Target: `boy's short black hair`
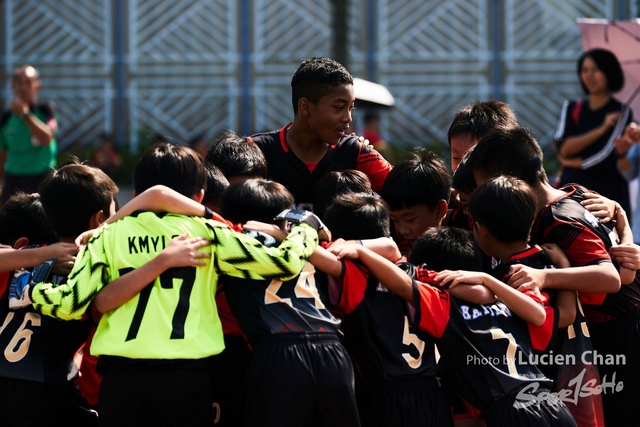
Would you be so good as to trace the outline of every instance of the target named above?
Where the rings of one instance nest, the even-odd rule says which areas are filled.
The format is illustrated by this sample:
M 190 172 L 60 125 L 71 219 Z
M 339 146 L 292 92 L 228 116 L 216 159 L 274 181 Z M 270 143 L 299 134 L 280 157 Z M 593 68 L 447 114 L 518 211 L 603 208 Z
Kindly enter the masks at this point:
M 29 239 L 29 244 L 40 245 L 56 243 L 59 239 L 48 221 L 38 193 L 27 194 L 20 191 L 11 196 L 0 210 L 0 243 L 8 245 L 12 245 L 18 238 L 25 237 Z
M 229 182 L 222 172 L 214 165 L 205 161 L 206 179 L 207 184 L 206 189 L 202 203 L 203 205 L 212 204 L 219 204 L 222 194 L 226 188 L 230 185 Z
M 326 210 L 323 220 L 331 232 L 334 239 L 341 238 L 347 240 L 373 239 L 381 237 L 390 237 L 390 221 L 388 208 L 380 198 L 372 194 L 360 193 L 346 193 L 335 198 Z
M 338 86 L 344 84 L 353 84 L 353 78 L 346 68 L 339 63 L 329 58 L 322 58 L 314 57 L 303 60 L 294 73 L 291 81 L 292 93 L 292 99 L 294 114 L 298 114 L 298 103 L 301 98 L 307 98 L 312 104 L 317 104 L 322 97 L 330 93 Z
M 611 52 L 605 49 L 596 48 L 585 52 L 580 56 L 577 65 L 577 71 L 581 86 L 585 94 L 589 94 L 588 90 L 582 81 L 581 76 L 581 70 L 585 59 L 590 58 L 595 62 L 597 66 L 605 75 L 607 79 L 607 85 L 610 92 L 615 93 L 622 89 L 624 85 L 624 75 L 620 63 L 615 55 Z
M 493 100 L 484 102 L 477 101 L 464 107 L 457 111 L 449 128 L 447 138 L 450 147 L 452 138 L 458 135 L 465 135 L 472 139 L 480 139 L 491 130 L 499 126 L 512 126 L 517 125 L 517 120 L 515 115 L 507 103 Z
M 519 126 L 504 128 L 497 128 L 487 133 L 478 143 L 467 159 L 466 164 L 472 174 L 480 172 L 488 177 L 496 177 L 502 175 L 510 175 L 522 180 L 531 186 L 539 182 L 546 182 L 547 178 L 543 163 L 543 153 L 538 143 L 531 133 L 523 127 Z
M 431 210 L 436 208 L 440 200 L 448 201 L 450 196 L 452 179 L 451 174 L 443 160 L 433 152 L 421 147 L 413 148 L 410 158 L 395 166 L 388 174 L 381 189 L 380 194 L 392 211 L 424 204 Z
M 475 147 L 472 147 L 465 155 L 453 175 L 452 184 L 452 188 L 460 192 L 468 194 L 472 194 L 476 187 L 477 186 L 473 174 L 470 170 L 466 164 L 470 153 Z
M 185 146 L 179 146 L 162 143 L 154 145 L 142 154 L 135 168 L 133 176 L 134 189 L 137 195 L 155 185 L 164 185 L 187 197 L 192 197 L 201 190 L 206 188 L 206 174 L 204 164 L 198 155 L 191 149 Z
M 101 210 L 108 216 L 113 201 L 118 188 L 111 178 L 98 168 L 84 164 L 74 163 L 67 163 L 53 170 L 43 181 L 39 190 L 41 201 L 50 223 L 57 235 L 61 238 L 75 237 L 88 229 L 90 217 Z
M 537 213 L 536 199 L 530 187 L 524 181 L 508 176 L 500 176 L 484 183 L 475 190 L 469 199 L 468 211 L 473 221 L 480 223 L 491 233 L 496 240 L 503 243 L 510 243 L 520 241 L 529 242 L 531 228 Z
M 441 226 L 443 227 L 430 228 L 426 231 L 416 240 L 412 249 L 409 261 L 414 265 L 419 265 L 426 264 L 429 269 L 434 271 L 455 270 L 482 271 L 482 257 L 480 251 L 475 242 L 472 234 L 469 230 L 453 227 Z
M 241 224 L 250 220 L 254 220 L 269 223 L 274 223 L 274 217 L 284 210 L 290 207 L 293 203 L 294 199 L 290 192 L 280 183 L 260 178 L 251 179 L 238 181 L 232 184 L 223 192 L 220 203 L 221 215 L 226 219 L 237 224 Z
M 267 163 L 263 153 L 257 145 L 252 142 L 250 138 L 245 137 L 241 137 L 231 131 L 223 135 L 223 137 L 215 141 L 208 151 L 205 160 L 214 165 L 229 179 L 239 176 L 267 178 Z
M 353 169 L 348 169 L 343 171 L 334 171 L 327 173 L 320 178 L 316 184 L 314 193 L 313 212 L 322 219 L 326 209 L 337 196 L 348 193 L 374 193 L 367 175 L 360 171 Z

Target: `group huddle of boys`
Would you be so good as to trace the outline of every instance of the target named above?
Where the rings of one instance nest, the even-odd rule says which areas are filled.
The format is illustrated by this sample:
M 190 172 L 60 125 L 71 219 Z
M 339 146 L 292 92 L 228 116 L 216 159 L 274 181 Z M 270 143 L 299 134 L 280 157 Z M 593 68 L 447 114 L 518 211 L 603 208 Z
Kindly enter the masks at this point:
M 134 173 L 135 198 L 112 216 L 115 185 L 103 172 L 85 165 L 66 164 L 53 171 L 40 187 L 40 201 L 49 221 L 63 242 L 94 226 L 68 275 L 54 275 L 52 261 L 14 274 L 1 306 L 0 345 L 6 349 L 0 360 L 1 425 L 35 425 L 45 419 L 64 419 L 68 425 L 137 425 L 358 426 L 451 425 L 464 417 L 488 425 L 577 426 L 617 425 L 627 417 L 638 380 L 635 367 L 640 293 L 634 270 L 612 262 L 612 230 L 583 207 L 586 190 L 575 185 L 559 191 L 550 187 L 542 168 L 542 151 L 533 137 L 515 122 L 505 103 L 477 103 L 457 113 L 449 140 L 466 133 L 476 146 L 457 161 L 454 182 L 442 159 L 421 149 L 393 168 L 373 148 L 345 133 L 354 103 L 352 78 L 341 65 L 322 57 L 303 61 L 292 79 L 295 121 L 278 131 L 245 138 L 231 136 L 210 150 L 210 154 L 225 144 L 237 153 L 255 150 L 256 156 L 230 173 L 212 157 L 207 165 L 189 148 L 160 143 L 143 154 Z M 90 354 L 97 356 L 101 382 L 97 416 L 71 382 L 78 372 L 73 356 L 94 328 Z M 498 118 L 483 124 L 487 129 L 465 128 L 464 121 L 483 108 Z M 628 242 L 625 212 L 618 208 L 611 217 L 622 242 Z M 81 218 L 69 217 L 90 199 L 98 200 Z M 452 187 L 460 193 L 461 206 L 448 205 Z M 204 195 L 204 187 L 225 189 L 218 195 Z M 45 411 L 28 411 L 35 400 Z M 545 243 L 557 243 L 558 248 L 540 248 Z

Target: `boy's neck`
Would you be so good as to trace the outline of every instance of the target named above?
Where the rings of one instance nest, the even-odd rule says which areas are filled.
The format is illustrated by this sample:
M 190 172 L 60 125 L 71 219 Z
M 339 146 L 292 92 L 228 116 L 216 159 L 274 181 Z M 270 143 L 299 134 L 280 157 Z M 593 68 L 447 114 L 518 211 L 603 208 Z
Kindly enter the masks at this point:
M 555 188 L 547 181 L 543 182 L 539 182 L 535 185 L 531 187 L 536 197 L 537 207 L 539 212 L 548 204 L 564 194 L 564 191 Z
M 294 119 L 293 123 L 285 133 L 286 142 L 290 150 L 305 163 L 318 162 L 323 158 L 330 145 L 324 142 L 304 123 L 299 120 Z
M 525 241 L 516 241 L 518 242 L 505 243 L 501 243 L 499 248 L 497 248 L 496 253 L 496 257 L 501 260 L 502 264 L 506 264 L 510 257 L 516 254 L 524 251 L 530 248 L 530 245 Z

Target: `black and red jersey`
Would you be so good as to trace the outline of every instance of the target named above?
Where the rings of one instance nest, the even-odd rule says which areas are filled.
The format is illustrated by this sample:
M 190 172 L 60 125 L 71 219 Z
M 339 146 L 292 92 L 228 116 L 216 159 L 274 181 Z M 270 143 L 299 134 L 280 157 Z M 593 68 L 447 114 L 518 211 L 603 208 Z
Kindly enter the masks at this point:
M 482 410 L 488 409 L 492 403 L 505 396 L 514 394 L 526 386 L 544 389 L 551 389 L 552 381 L 543 374 L 534 363 L 529 362 L 533 359 L 533 350 L 545 351 L 551 346 L 557 325 L 557 308 L 546 307 L 547 316 L 544 325 L 540 327 L 534 327 L 517 316 L 502 302 L 486 305 L 469 303 L 451 296 L 448 291 L 427 283 L 417 282 L 419 298 L 415 320 L 419 327 L 438 339 L 437 343 L 441 356 L 441 360 L 456 391 L 473 406 Z
M 93 325 L 92 320 L 87 317 L 83 320 L 63 321 L 39 313 L 30 306 L 15 311 L 8 308 L 9 292 L 5 292 L 0 301 L 0 376 L 3 377 L 47 383 L 63 383 L 74 379 L 78 374 L 78 366 L 74 360 L 75 352 L 86 342 Z M 66 276 L 53 275 L 48 281 L 54 284 L 66 283 Z
M 462 207 L 456 207 L 450 211 L 447 216 L 448 217 L 447 226 L 452 227 L 460 228 L 472 231 L 473 229 L 473 225 L 471 220 L 469 216 Z
M 295 278 L 284 282 L 279 280 L 265 281 L 235 278 L 228 276 L 221 277 L 220 282 L 224 284 L 224 292 L 232 314 L 237 320 L 244 335 L 249 343 L 256 339 L 269 335 L 293 332 L 297 333 L 320 332 L 339 334 L 340 320 L 334 317 L 321 300 L 318 287 L 327 287 L 325 274 L 317 273 L 312 264 L 307 263 L 301 273 Z
M 288 125 L 277 131 L 257 134 L 250 137 L 264 154 L 268 165 L 268 178 L 284 185 L 293 195 L 298 208 L 311 210 L 313 199 L 314 188 L 319 179 L 328 172 L 355 169 L 362 171 L 368 176 L 374 191 L 379 191 L 392 166 L 371 145 L 363 145 L 356 137 L 344 136 L 335 146 L 330 146 L 325 155 L 312 169 L 291 151 L 287 145 L 285 136 L 287 129 L 292 125 Z
M 336 305 L 344 313 L 343 328 L 345 335 L 344 345 L 350 353 L 362 377 L 367 384 L 371 385 L 395 378 L 435 374 L 436 366 L 434 346 L 434 338 L 413 325 L 412 319 L 416 311 L 403 299 L 387 290 L 362 264 L 352 261 L 343 261 L 343 276 L 335 285 Z M 399 263 L 401 268 L 411 268 L 408 263 Z M 417 287 L 415 293 L 417 297 Z
M 551 358 L 541 359 L 547 362 L 538 364 L 538 368 L 549 378 L 554 379 L 553 392 L 563 392 L 565 403 L 579 427 L 595 427 L 604 425 L 604 419 L 601 394 L 585 393 L 580 386 L 588 383 L 593 389 L 602 383 L 597 369 L 592 363 L 585 363 L 583 356 L 593 354 L 593 348 L 584 314 L 578 298 L 576 298 L 576 317 L 573 323 L 566 328 L 559 329 L 554 345 L 548 351 L 536 353 L 552 356 Z M 538 246 L 534 246 L 513 255 L 502 265 L 495 270 L 497 279 L 507 282 L 509 274 L 509 266 L 519 264 L 538 269 L 549 269 L 555 267 L 544 251 Z M 558 291 L 554 289 L 545 289 L 548 305 L 555 306 Z M 592 357 L 587 357 L 588 362 Z
M 615 240 L 612 230 L 602 224 L 587 210 L 579 203 L 584 199 L 583 195 L 585 191 L 583 187 L 571 185 L 563 188 L 566 194 L 548 204 L 539 214 L 533 226 L 531 241 L 534 244 L 555 243 L 562 249 L 573 266 L 582 266 L 596 264 L 602 262 L 611 262 L 611 258 L 607 252 Z M 640 287 L 637 279 L 632 284 L 622 286 L 619 292 L 611 294 L 592 294 L 584 292 L 580 293 L 580 300 L 584 306 L 584 311 L 589 322 L 602 322 L 633 310 L 640 306 Z

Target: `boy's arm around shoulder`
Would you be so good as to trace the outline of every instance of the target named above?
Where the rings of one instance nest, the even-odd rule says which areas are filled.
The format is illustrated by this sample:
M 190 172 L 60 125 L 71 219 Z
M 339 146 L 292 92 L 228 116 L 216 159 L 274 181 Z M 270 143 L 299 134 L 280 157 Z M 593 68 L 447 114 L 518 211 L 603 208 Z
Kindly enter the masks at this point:
M 236 232 L 227 226 L 220 223 L 206 222 L 211 234 L 211 245 L 212 259 L 220 273 L 235 277 L 259 280 L 271 279 L 288 280 L 297 276 L 302 270 L 307 261 L 318 245 L 318 234 L 314 227 L 306 223 L 295 224 L 285 239 L 276 247 L 265 247 L 252 237 Z
M 419 328 L 435 337 L 441 337 L 449 320 L 450 300 L 448 292 L 429 283 L 423 283 L 415 280 L 397 265 L 357 243 L 342 246 L 338 258 L 353 259 L 358 259 L 383 286 L 416 308 L 417 312 L 415 322 Z
M 80 319 L 96 294 L 104 284 L 109 282 L 108 262 L 104 245 L 104 231 L 108 229 L 103 227 L 94 237 L 89 244 L 81 248 L 73 268 L 69 274 L 66 283 L 56 285 L 49 283 L 36 283 L 29 287 L 29 297 L 35 309 L 44 314 L 63 320 L 73 320 Z
M 614 293 L 619 291 L 621 283 L 619 273 L 611 262 L 604 261 L 597 264 L 559 269 L 537 269 L 520 264 L 510 265 L 508 284 L 516 289 L 536 286 L 541 290 L 546 288 L 555 289 L 568 289 L 595 294 Z
M 21 250 L 17 250 L 10 247 L 0 248 L 0 271 L 5 272 L 23 268 L 34 267 L 52 258 L 57 258 L 57 262 L 64 264 L 71 263 L 72 265 L 79 248 L 71 243 L 56 243 L 51 245 L 35 248 L 26 248 Z
M 343 266 L 340 260 L 343 256 L 341 253 L 344 247 L 348 252 L 353 244 L 358 244 L 387 259 L 393 261 L 400 259 L 401 255 L 395 242 L 390 238 L 382 238 L 361 240 L 357 241 L 346 241 L 342 239 L 338 239 L 330 244 L 329 251 L 319 246 L 309 260 L 312 264 L 321 271 L 335 278 L 341 277 L 343 271 Z M 354 251 L 353 255 L 357 257 L 357 255 Z
M 329 251 L 335 254 L 338 259 L 358 259 L 369 271 L 374 276 L 389 290 L 412 304 L 416 302 L 413 287 L 413 280 L 401 269 L 393 263 L 382 256 L 359 244 L 355 243 L 346 243 L 335 248 L 330 247 Z
M 118 210 L 118 212 L 107 220 L 106 223 L 114 222 L 140 210 L 159 212 L 167 212 L 191 216 L 205 216 L 205 207 L 201 204 L 192 199 L 182 195 L 168 187 L 161 185 L 156 185 L 146 190 L 132 199 Z
M 512 311 L 524 320 L 535 326 L 540 326 L 545 323 L 546 314 L 544 307 L 529 296 L 512 288 L 506 284 L 491 276 L 482 272 L 444 270 L 437 275 L 436 279 L 446 283 L 451 282 L 450 288 L 462 283 L 482 285 L 486 286 L 492 292 Z

